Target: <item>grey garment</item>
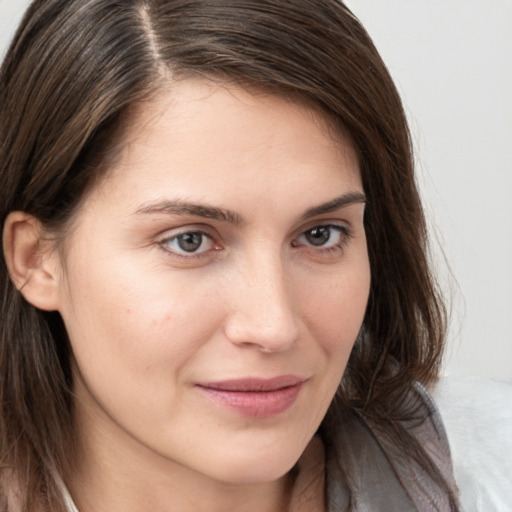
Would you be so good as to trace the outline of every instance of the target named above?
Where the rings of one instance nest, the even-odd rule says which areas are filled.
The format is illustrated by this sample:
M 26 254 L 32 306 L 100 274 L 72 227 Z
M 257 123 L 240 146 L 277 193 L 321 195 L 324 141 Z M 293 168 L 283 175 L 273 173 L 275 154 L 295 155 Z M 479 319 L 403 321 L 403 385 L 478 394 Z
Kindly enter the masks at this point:
M 447 493 L 398 446 L 390 440 L 384 426 L 363 421 L 357 414 L 347 418 L 330 441 L 335 450 L 328 450 L 326 458 L 327 512 L 449 512 L 453 510 Z M 413 436 L 426 451 L 440 471 L 453 493 L 457 495 L 448 440 L 438 411 L 431 397 L 424 387 L 418 383 L 410 393 L 410 398 L 418 407 L 415 419 L 402 423 L 408 433 Z

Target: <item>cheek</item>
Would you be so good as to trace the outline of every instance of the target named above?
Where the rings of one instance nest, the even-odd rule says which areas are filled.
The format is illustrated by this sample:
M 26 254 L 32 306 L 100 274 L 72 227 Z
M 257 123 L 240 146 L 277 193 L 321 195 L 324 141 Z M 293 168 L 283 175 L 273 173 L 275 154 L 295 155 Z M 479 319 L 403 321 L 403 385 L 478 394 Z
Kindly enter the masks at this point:
M 119 265 L 114 268 L 96 268 L 81 279 L 78 271 L 71 280 L 68 289 L 74 292 L 68 299 L 62 314 L 69 334 L 76 359 L 82 372 L 92 374 L 103 374 L 103 378 L 124 373 L 126 377 L 140 376 L 150 380 L 158 379 L 160 374 L 168 374 L 171 368 L 176 371 L 190 359 L 217 327 L 221 313 L 206 289 L 198 286 L 192 287 L 184 280 L 152 271 L 146 271 L 126 265 Z
M 73 307 L 68 309 L 65 321 L 70 337 L 75 360 L 75 391 L 93 411 L 102 410 L 133 432 L 146 432 L 153 425 L 173 425 L 171 417 L 180 417 L 188 402 L 183 397 L 190 366 L 208 343 L 219 322 L 219 310 L 205 289 L 188 286 L 176 279 L 172 280 L 167 276 L 139 272 L 137 280 L 126 268 L 111 271 L 108 277 L 104 274 L 88 275 L 88 280 L 73 281 L 72 290 L 79 290 L 73 297 Z
M 368 301 L 370 285 L 370 275 L 369 266 L 364 259 L 356 266 L 351 268 L 349 272 L 342 272 L 325 281 L 324 286 L 314 287 L 307 295 L 307 303 L 303 309 L 307 311 L 306 320 L 309 330 L 314 333 L 315 338 L 321 343 L 323 349 L 329 356 L 346 360 L 361 328 Z

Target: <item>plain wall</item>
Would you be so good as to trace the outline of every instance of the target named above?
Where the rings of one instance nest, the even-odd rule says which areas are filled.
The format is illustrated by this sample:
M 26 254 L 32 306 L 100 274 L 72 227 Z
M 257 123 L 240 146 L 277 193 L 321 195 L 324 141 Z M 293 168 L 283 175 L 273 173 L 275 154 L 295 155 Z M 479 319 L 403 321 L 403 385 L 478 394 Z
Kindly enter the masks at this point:
M 451 297 L 452 316 L 446 367 L 447 374 L 481 375 L 512 382 L 512 0 L 348 0 L 348 4 L 364 24 L 375 42 L 400 89 L 409 117 L 417 153 L 418 177 L 434 239 L 434 254 L 445 291 Z M 28 2 L 24 0 L 0 0 L 0 55 L 2 55 Z

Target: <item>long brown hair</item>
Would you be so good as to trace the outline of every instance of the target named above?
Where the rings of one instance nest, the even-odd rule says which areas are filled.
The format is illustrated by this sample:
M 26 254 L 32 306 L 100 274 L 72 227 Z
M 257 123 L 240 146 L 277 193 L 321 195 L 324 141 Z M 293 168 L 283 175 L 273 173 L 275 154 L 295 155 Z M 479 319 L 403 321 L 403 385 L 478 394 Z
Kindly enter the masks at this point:
M 0 216 L 2 226 L 9 212 L 16 210 L 27 211 L 53 230 L 63 230 L 84 195 L 113 154 L 131 108 L 179 76 L 200 75 L 223 81 L 233 81 L 282 95 L 292 95 L 321 108 L 352 140 L 359 158 L 363 184 L 368 201 L 365 220 L 372 277 L 370 297 L 361 335 L 353 351 L 338 396 L 331 409 L 349 408 L 368 418 L 384 419 L 394 425 L 407 413 L 400 406 L 415 380 L 427 384 L 437 378 L 443 347 L 446 316 L 427 259 L 427 236 L 422 208 L 414 178 L 410 136 L 400 98 L 386 68 L 362 25 L 340 1 L 330 0 L 35 0 L 28 9 L 2 65 L 0 80 Z M 65 510 L 56 481 L 65 463 L 66 448 L 72 441 L 71 423 L 72 395 L 69 342 L 59 314 L 40 311 L 26 302 L 11 281 L 2 255 L 0 281 L 2 293 L 0 347 L 0 444 L 2 470 L 22 491 L 22 510 Z M 428 472 L 436 471 L 420 447 L 408 447 Z

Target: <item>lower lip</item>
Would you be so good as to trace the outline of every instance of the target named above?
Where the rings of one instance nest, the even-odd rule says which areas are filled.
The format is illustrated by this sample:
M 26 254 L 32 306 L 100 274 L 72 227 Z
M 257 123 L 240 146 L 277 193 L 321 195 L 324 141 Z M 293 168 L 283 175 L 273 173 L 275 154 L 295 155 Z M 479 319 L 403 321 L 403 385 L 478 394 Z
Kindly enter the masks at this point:
M 265 391 L 229 391 L 206 387 L 197 386 L 202 392 L 215 402 L 233 409 L 245 416 L 256 418 L 264 418 L 277 415 L 285 411 L 292 406 L 299 395 L 303 382 L 297 384 L 275 390 Z

